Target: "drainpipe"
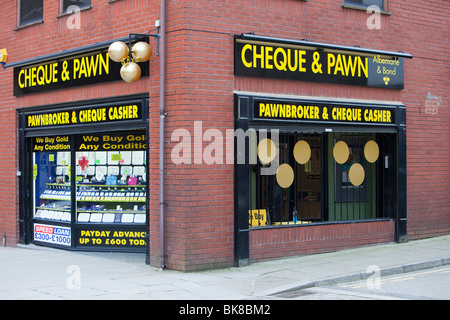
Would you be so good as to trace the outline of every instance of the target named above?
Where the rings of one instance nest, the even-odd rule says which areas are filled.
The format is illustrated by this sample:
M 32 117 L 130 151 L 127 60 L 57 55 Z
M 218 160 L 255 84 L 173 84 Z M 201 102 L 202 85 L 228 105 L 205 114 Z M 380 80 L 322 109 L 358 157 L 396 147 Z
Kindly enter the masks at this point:
M 161 270 L 166 270 L 165 259 L 165 241 L 164 222 L 165 218 L 164 201 L 164 149 L 165 107 L 165 43 L 166 27 L 165 23 L 166 13 L 166 0 L 161 0 L 160 17 L 161 21 L 160 46 L 160 125 L 159 166 L 160 188 L 160 262 Z

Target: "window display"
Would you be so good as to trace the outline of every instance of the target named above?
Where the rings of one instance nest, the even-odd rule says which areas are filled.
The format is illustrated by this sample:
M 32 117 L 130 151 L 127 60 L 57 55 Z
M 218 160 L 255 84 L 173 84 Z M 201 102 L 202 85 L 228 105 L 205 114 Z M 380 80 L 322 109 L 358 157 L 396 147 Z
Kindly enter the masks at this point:
M 380 188 L 381 184 L 377 184 L 376 176 L 383 169 L 383 163 L 379 161 L 380 148 L 377 140 L 383 139 L 382 135 L 362 133 L 287 133 L 283 132 L 276 139 L 279 145 L 271 147 L 278 152 L 280 166 L 274 175 L 261 175 L 261 169 L 268 164 L 261 160 L 265 152 L 261 152 L 262 140 L 258 145 L 258 154 L 259 162 L 250 166 L 249 177 L 249 227 L 261 227 L 335 221 L 374 219 L 385 217 L 383 211 L 377 208 L 377 197 L 380 197 Z M 273 157 L 266 162 L 273 161 Z M 283 171 L 283 167 L 290 169 Z
M 77 222 L 81 223 L 142 224 L 146 222 L 146 201 L 145 134 L 141 131 L 80 135 L 76 135 L 76 180 Z
M 322 157 L 321 152 L 322 136 L 315 134 L 293 134 L 281 133 L 278 139 L 278 148 L 273 147 L 278 153 L 280 166 L 275 175 L 261 175 L 261 168 L 268 165 L 263 163 L 257 163 L 252 166 L 249 179 L 250 183 L 249 189 L 251 198 L 250 205 L 250 211 L 259 211 L 259 217 L 249 212 L 249 223 L 250 227 L 266 226 L 270 225 L 275 226 L 290 224 L 298 224 L 322 221 Z M 281 170 L 283 166 L 287 168 L 285 172 Z M 257 146 L 260 151 L 261 141 Z
M 144 162 L 145 156 L 145 151 L 122 151 L 118 152 L 102 151 L 97 151 L 93 152 L 76 152 L 77 165 L 76 169 L 77 183 L 77 221 L 84 223 L 146 223 L 145 209 L 146 197 L 146 179 Z
M 122 98 L 111 98 L 74 104 L 70 103 L 20 110 L 19 115 L 19 156 L 21 160 L 18 171 L 20 195 L 19 212 L 20 233 L 25 242 L 68 249 L 93 251 L 144 252 L 148 250 L 149 238 L 147 158 L 148 154 L 147 132 L 148 124 L 148 96 L 144 94 Z
M 34 213 L 34 240 L 59 245 L 71 245 L 89 247 L 97 246 L 132 247 L 136 249 L 145 247 L 145 229 L 147 218 L 146 201 L 147 197 L 146 146 L 146 136 L 144 130 L 133 130 L 108 133 L 37 137 L 32 139 L 33 158 L 32 156 Z M 76 235 L 73 242 L 72 233 Z M 104 234 L 104 239 L 98 237 Z
M 38 137 L 34 138 L 33 149 L 33 171 L 34 210 L 34 218 L 37 219 L 67 222 L 71 222 L 71 190 L 70 185 L 71 171 L 71 160 L 70 151 L 59 151 L 70 149 L 69 136 L 58 136 L 54 137 Z

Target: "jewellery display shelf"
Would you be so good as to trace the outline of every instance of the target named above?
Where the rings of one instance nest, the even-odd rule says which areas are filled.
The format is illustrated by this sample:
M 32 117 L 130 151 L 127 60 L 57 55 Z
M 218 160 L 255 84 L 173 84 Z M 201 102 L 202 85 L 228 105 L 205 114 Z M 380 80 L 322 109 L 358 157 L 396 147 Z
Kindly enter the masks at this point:
M 119 223 L 142 224 L 146 222 L 146 185 L 104 185 L 78 184 L 77 189 L 77 223 L 106 223 L 115 224 Z M 45 191 L 39 196 L 40 204 L 36 209 L 35 218 L 45 220 L 67 222 L 71 222 L 71 188 L 70 184 L 65 184 L 47 183 Z
M 44 191 L 40 194 L 39 199 L 39 204 L 36 208 L 35 215 L 35 219 L 49 220 L 53 221 L 70 222 L 71 220 L 71 188 L 70 183 L 47 183 Z
M 121 185 L 85 184 L 77 184 L 77 191 L 76 195 L 77 205 L 77 223 L 123 224 L 144 224 L 146 221 L 146 185 Z

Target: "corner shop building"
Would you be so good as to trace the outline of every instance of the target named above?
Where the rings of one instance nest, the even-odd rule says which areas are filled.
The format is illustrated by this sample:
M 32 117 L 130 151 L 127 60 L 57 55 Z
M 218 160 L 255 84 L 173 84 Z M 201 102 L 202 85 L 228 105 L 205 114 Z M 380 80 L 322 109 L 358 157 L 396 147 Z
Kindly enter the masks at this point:
M 204 17 L 214 15 L 209 4 L 191 15 L 197 17 L 199 31 L 184 31 L 184 22 L 169 20 L 180 9 L 175 2 L 168 4 L 166 96 L 165 114 L 160 114 L 159 70 L 160 55 L 152 57 L 139 81 L 127 85 L 119 77 L 120 65 L 106 59 L 107 46 L 117 39 L 126 39 L 129 33 L 150 31 L 159 15 L 146 4 L 140 2 L 131 14 L 154 18 L 144 27 L 129 18 L 126 31 L 91 41 L 87 40 L 88 31 L 81 28 L 78 34 L 86 36 L 84 45 L 70 46 L 61 35 L 60 43 L 65 52 L 44 50 L 33 56 L 22 57 L 18 51 L 10 50 L 11 68 L 3 69 L 2 82 L 7 89 L 4 105 L 12 105 L 18 120 L 17 126 L 4 128 L 6 135 L 16 142 L 17 168 L 8 170 L 7 176 L 19 171 L 16 208 L 4 213 L 3 233 L 8 245 L 23 242 L 74 250 L 145 252 L 151 264 L 165 264 L 170 268 L 189 270 L 235 265 L 292 255 L 330 251 L 362 245 L 449 233 L 448 197 L 438 193 L 435 204 L 415 200 L 418 188 L 432 188 L 416 179 L 418 172 L 406 169 L 419 163 L 414 151 L 407 151 L 408 111 L 413 122 L 412 138 L 420 142 L 420 132 L 414 124 L 416 96 L 427 97 L 412 78 L 417 57 L 406 40 L 392 46 L 393 33 L 385 32 L 376 48 L 360 49 L 349 46 L 345 28 L 326 32 L 335 37 L 332 41 L 308 31 L 317 42 L 299 40 L 286 28 L 258 29 L 250 21 L 239 27 L 219 27 L 212 31 Z M 90 61 L 92 57 L 103 57 L 110 72 L 82 79 L 78 70 L 77 82 L 46 83 L 45 75 L 57 62 L 57 75 L 62 77 L 65 63 L 73 68 L 75 61 Z M 161 225 L 160 204 L 159 126 L 161 115 L 165 117 L 164 170 L 164 219 Z M 44 23 L 8 32 L 10 39 L 40 32 L 57 18 L 49 17 Z M 216 143 L 228 130 L 236 135 L 234 148 L 220 149 Z M 93 1 L 92 8 L 81 12 L 81 17 L 101 17 L 104 9 Z M 314 3 L 292 2 L 284 6 L 297 6 L 309 13 L 317 10 Z M 108 4 L 112 10 L 127 12 L 127 0 Z M 376 71 L 378 65 L 390 71 L 388 85 Z M 359 40 L 372 38 L 363 28 L 357 35 Z M 351 12 L 356 21 L 364 19 L 365 12 Z M 442 190 L 449 189 L 444 179 L 435 179 Z M 442 82 L 436 94 L 445 98 L 445 86 Z M 261 150 L 273 144 L 278 152 L 274 154 Z M 407 188 L 408 176 L 421 187 Z M 233 154 L 233 163 L 227 162 L 223 154 Z M 426 208 L 428 219 L 416 218 Z M 445 121 L 445 109 L 440 118 L 424 121 Z M 268 11 L 261 5 L 254 9 L 259 13 Z M 401 16 L 402 11 L 393 6 L 393 12 Z M 256 28 L 256 35 L 243 33 Z M 351 10 L 337 7 L 331 11 Z M 228 21 L 238 12 L 231 11 Z M 4 189 L 4 195 L 16 193 Z

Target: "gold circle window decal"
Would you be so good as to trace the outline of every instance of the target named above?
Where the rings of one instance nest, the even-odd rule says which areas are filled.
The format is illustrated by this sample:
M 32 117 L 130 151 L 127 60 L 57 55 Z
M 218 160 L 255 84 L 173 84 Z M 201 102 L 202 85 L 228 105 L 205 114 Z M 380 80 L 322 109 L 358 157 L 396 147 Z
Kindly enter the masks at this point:
M 379 154 L 379 149 L 378 145 L 375 141 L 371 140 L 365 144 L 364 151 L 364 153 L 365 157 L 368 162 L 373 163 L 378 160 Z
M 295 160 L 300 164 L 306 164 L 309 160 L 311 156 L 311 149 L 309 145 L 306 141 L 302 140 L 300 141 L 299 141 L 295 144 L 293 152 Z
M 271 139 L 267 138 L 265 138 L 260 141 L 257 148 L 257 153 L 260 160 L 262 164 L 268 164 L 274 160 L 276 153 L 276 148 L 275 144 Z
M 290 187 L 294 180 L 294 172 L 292 168 L 289 164 L 281 164 L 277 170 L 276 174 L 276 178 L 277 182 L 282 188 L 286 188 Z
M 338 141 L 335 145 L 333 149 L 333 155 L 337 163 L 342 164 L 346 162 L 348 160 L 349 156 L 349 148 L 347 144 L 343 141 Z
M 364 180 L 365 176 L 365 174 L 364 169 L 361 164 L 357 163 L 354 163 L 350 168 L 349 173 L 349 177 L 350 181 L 354 186 L 358 186 L 362 184 Z

